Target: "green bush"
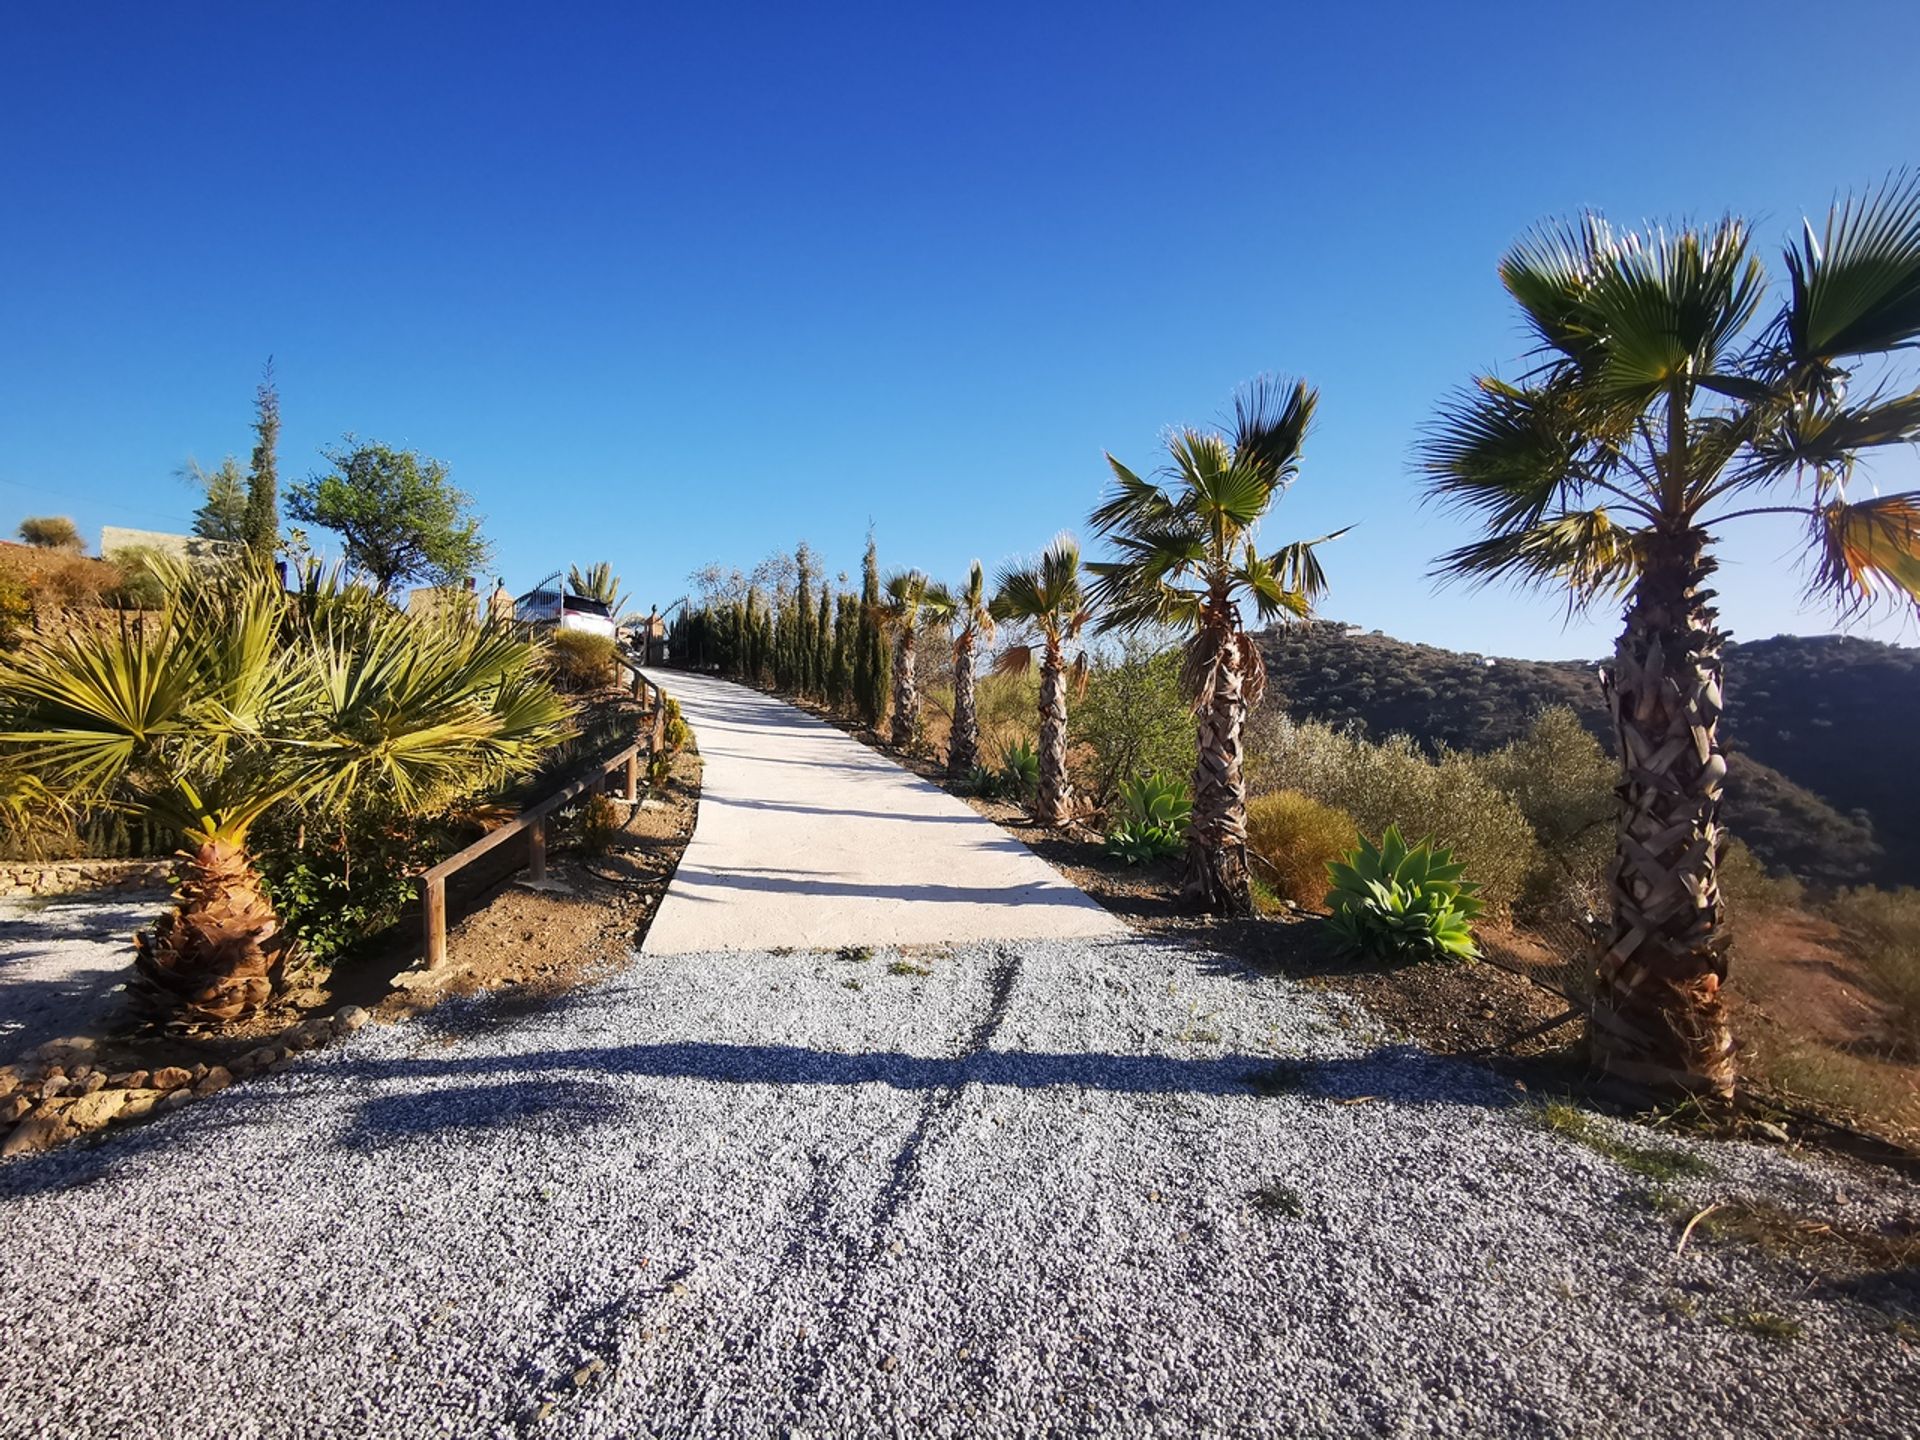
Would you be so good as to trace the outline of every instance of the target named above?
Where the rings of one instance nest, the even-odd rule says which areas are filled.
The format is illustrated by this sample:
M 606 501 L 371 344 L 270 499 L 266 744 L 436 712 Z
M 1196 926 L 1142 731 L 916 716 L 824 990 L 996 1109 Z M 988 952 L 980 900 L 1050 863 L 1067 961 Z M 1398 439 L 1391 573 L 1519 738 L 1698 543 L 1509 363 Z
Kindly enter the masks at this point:
M 1531 911 L 1554 908 L 1597 911 L 1605 906 L 1605 873 L 1614 853 L 1619 767 L 1569 706 L 1555 706 L 1539 712 L 1523 737 L 1485 755 L 1467 758 L 1466 766 L 1514 802 L 1538 841 L 1537 860 L 1522 882 L 1522 904 Z
M 1860 887 L 1839 892 L 1827 906 L 1829 915 L 1840 926 L 1868 972 L 1874 990 L 1888 1006 L 1897 1041 L 1904 1054 L 1920 1057 L 1920 889 L 1904 887 L 1893 891 Z
M 618 808 L 605 793 L 595 792 L 589 796 L 581 808 L 575 824 L 577 845 L 582 854 L 595 858 L 606 855 L 612 847 L 613 841 L 622 824 L 622 817 Z
M 1193 807 L 1185 784 L 1156 774 L 1125 781 L 1120 788 L 1117 820 L 1107 839 L 1107 850 L 1131 865 L 1169 857 L 1181 851 Z
M 1519 805 L 1484 776 L 1471 758 L 1451 753 L 1430 759 L 1404 734 L 1377 742 L 1315 722 L 1296 722 L 1267 709 L 1250 730 L 1248 746 L 1255 758 L 1250 785 L 1256 795 L 1290 788 L 1354 817 L 1361 833 L 1376 835 L 1392 824 L 1405 833 L 1428 834 L 1460 856 L 1478 884 L 1480 897 L 1490 910 L 1505 912 L 1523 896 L 1529 879 L 1543 866 L 1542 851 Z
M 1248 805 L 1248 846 L 1261 863 L 1255 871 L 1276 895 L 1304 907 L 1317 907 L 1324 901 L 1328 865 L 1343 858 L 1355 845 L 1360 829 L 1351 816 L 1293 790 L 1259 796 Z
M 1156 773 L 1172 776 L 1191 776 L 1196 764 L 1196 730 L 1194 716 L 1179 691 L 1180 653 L 1176 648 L 1156 652 L 1139 639 L 1129 639 L 1118 658 L 1100 661 L 1091 671 L 1087 691 L 1070 710 L 1069 731 L 1078 788 L 1099 804 L 1107 803 L 1122 784 L 1134 777 Z
M 575 693 L 588 692 L 613 683 L 617 672 L 617 648 L 612 638 L 576 630 L 557 630 L 548 637 L 542 653 L 542 665 L 557 689 Z
M 1761 914 L 1799 907 L 1805 900 L 1805 886 L 1794 876 L 1771 874 L 1747 845 L 1737 837 L 1729 837 L 1723 846 L 1718 867 L 1718 877 L 1721 893 L 1736 919 L 1747 914 Z
M 1410 849 L 1396 827 L 1388 826 L 1378 847 L 1364 837 L 1346 860 L 1327 867 L 1334 886 L 1325 897 L 1331 916 L 1326 925 L 1337 949 L 1382 962 L 1479 958 L 1470 923 L 1482 912 L 1474 884 L 1462 879 L 1464 867 L 1426 838 Z
M 362 803 L 340 818 L 306 823 L 297 815 L 276 816 L 255 829 L 253 841 L 258 867 L 284 928 L 298 943 L 296 962 L 328 968 L 394 924 L 416 899 L 419 875 L 455 848 L 458 828 L 452 821 L 407 818 L 385 805 Z

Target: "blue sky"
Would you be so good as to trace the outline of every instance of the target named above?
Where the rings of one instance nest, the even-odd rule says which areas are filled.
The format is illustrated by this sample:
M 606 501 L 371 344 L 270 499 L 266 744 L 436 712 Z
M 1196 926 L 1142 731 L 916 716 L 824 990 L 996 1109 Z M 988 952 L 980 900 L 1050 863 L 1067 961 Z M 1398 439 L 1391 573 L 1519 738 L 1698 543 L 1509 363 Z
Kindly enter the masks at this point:
M 1805 7 L 1769 4 L 1290 7 L 1237 7 L 229 5 L 6 6 L 0 20 L 0 515 L 69 512 L 93 538 L 102 522 L 184 529 L 195 502 L 174 469 L 248 451 L 252 388 L 271 353 L 283 393 L 282 484 L 320 466 L 319 449 L 349 431 L 440 456 L 478 503 L 511 585 L 573 562 L 612 561 L 642 602 L 674 600 L 696 563 L 751 563 L 804 537 L 836 568 L 854 568 L 871 519 L 885 563 L 957 576 L 975 555 L 992 564 L 1080 523 L 1103 486 L 1103 449 L 1147 467 L 1166 425 L 1218 418 L 1237 383 L 1265 370 L 1306 375 L 1323 395 L 1302 478 L 1267 526 L 1272 541 L 1358 526 L 1329 553 L 1329 615 L 1429 643 L 1528 656 L 1595 655 L 1610 647 L 1613 615 L 1565 628 L 1551 599 L 1433 589 L 1425 569 L 1463 531 L 1417 502 L 1408 447 L 1437 398 L 1480 366 L 1516 359 L 1522 343 L 1493 276 L 1500 253 L 1533 221 L 1594 205 L 1620 220 L 1740 212 L 1756 217 L 1769 260 L 1806 212 L 1920 158 L 1911 66 L 1920 18 L 1912 3 L 1847 4 L 1811 25 Z M 1780 577 L 1795 534 L 1748 522 L 1724 549 L 1723 620 L 1740 637 L 1833 628 Z M 1881 470 L 1889 488 L 1920 485 L 1920 466 L 1908 455 Z M 1863 630 L 1911 642 L 1910 621 Z

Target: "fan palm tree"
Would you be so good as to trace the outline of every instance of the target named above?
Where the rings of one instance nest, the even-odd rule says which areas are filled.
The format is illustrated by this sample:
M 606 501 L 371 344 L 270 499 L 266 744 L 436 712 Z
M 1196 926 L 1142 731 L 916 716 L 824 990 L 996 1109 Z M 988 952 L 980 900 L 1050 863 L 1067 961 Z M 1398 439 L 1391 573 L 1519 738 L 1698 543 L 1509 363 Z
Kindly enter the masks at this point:
M 1420 447 L 1431 495 L 1477 519 L 1486 534 L 1440 558 L 1438 573 L 1478 583 L 1506 581 L 1564 591 L 1573 610 L 1623 596 L 1625 625 L 1605 681 L 1623 768 L 1609 938 L 1599 962 L 1589 1041 L 1595 1061 L 1617 1076 L 1705 1093 L 1730 1093 L 1736 1074 L 1723 998 L 1728 943 L 1719 884 L 1723 638 L 1712 600 L 1713 548 L 1725 524 L 1762 513 L 1797 517 L 1805 526 L 1809 594 L 1850 610 L 1883 599 L 1902 606 L 1920 599 L 1920 492 L 1873 495 L 1858 462 L 1863 452 L 1920 439 L 1920 391 L 1894 384 L 1893 355 L 1920 342 L 1920 183 L 1897 179 L 1866 200 L 1836 204 L 1818 234 L 1810 221 L 1784 256 L 1789 286 L 1771 295 L 1744 222 L 1731 217 L 1709 227 L 1620 233 L 1596 216 L 1536 230 L 1505 258 L 1499 272 L 1535 341 L 1532 367 L 1514 382 L 1485 375 L 1443 405 Z M 1864 362 L 1874 383 L 1850 384 Z
M 205 573 L 171 572 L 164 610 L 143 624 L 30 641 L 0 667 L 0 766 L 29 777 L 56 801 L 73 807 L 119 807 L 161 819 L 184 835 L 174 908 L 137 940 L 136 989 L 153 1008 L 195 1021 L 226 1021 L 248 1014 L 270 997 L 287 942 L 248 845 L 254 826 L 273 812 L 336 813 L 357 793 L 381 793 L 407 814 L 428 814 L 531 766 L 565 731 L 565 702 L 529 672 L 532 650 L 503 632 L 408 617 L 390 605 L 319 585 L 289 595 L 264 563 L 251 560 Z
M 1141 478 L 1108 454 L 1117 489 L 1092 514 L 1091 525 L 1120 553 L 1118 560 L 1089 564 L 1103 630 L 1132 631 L 1166 626 L 1187 633 L 1180 684 L 1199 722 L 1193 805 L 1187 840 L 1183 896 L 1195 908 L 1233 915 L 1253 913 L 1246 855 L 1246 794 L 1241 736 L 1245 716 L 1263 697 L 1267 675 L 1260 651 L 1243 628 L 1242 604 L 1250 602 L 1260 621 L 1306 616 L 1327 585 L 1315 548 L 1345 531 L 1259 553 L 1254 542 L 1259 522 L 1296 477 L 1301 449 L 1317 404 L 1317 393 L 1301 381 L 1290 384 L 1262 378 L 1236 398 L 1233 434 L 1184 428 L 1169 439 L 1166 487 Z
M 966 777 L 979 763 L 976 693 L 977 650 L 981 641 L 991 644 L 997 634 L 988 599 L 984 568 L 978 560 L 972 562 L 966 583 L 957 589 L 937 585 L 929 593 L 927 605 L 929 615 L 953 629 L 952 647 L 954 699 L 947 763 L 948 776 L 957 779 Z
M 995 621 L 1022 626 L 1040 640 L 1039 770 L 1034 817 L 1044 825 L 1064 825 L 1071 817 L 1071 789 L 1067 768 L 1067 696 L 1070 683 L 1077 695 L 1085 692 L 1088 659 L 1082 651 L 1069 663 L 1065 651 L 1081 634 L 1091 618 L 1077 541 L 1063 533 L 1032 563 L 1008 565 L 998 573 L 990 613 Z M 1023 643 L 1006 648 L 995 661 L 997 673 L 1024 674 L 1033 666 L 1033 644 Z
M 906 748 L 914 744 L 919 728 L 919 699 L 917 687 L 916 632 L 925 615 L 926 603 L 933 587 L 927 575 L 916 569 L 891 573 L 884 583 L 879 611 L 882 627 L 891 633 L 893 648 L 893 701 L 890 741 L 897 747 Z

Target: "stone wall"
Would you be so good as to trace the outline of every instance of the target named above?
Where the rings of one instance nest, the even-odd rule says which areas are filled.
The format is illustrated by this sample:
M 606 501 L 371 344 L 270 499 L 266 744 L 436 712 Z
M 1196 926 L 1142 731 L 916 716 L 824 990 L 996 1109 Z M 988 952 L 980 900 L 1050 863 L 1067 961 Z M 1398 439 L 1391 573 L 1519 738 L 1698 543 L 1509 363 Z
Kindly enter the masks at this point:
M 42 896 L 165 889 L 171 877 L 172 861 L 162 860 L 49 860 L 0 862 L 0 897 Z

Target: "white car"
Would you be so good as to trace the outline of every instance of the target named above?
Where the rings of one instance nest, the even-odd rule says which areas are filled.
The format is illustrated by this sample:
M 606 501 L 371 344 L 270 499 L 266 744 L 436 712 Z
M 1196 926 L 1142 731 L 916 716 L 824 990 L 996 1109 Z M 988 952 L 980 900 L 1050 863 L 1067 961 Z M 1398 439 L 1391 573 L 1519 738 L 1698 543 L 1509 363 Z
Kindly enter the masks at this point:
M 551 625 L 562 630 L 577 630 L 615 639 L 615 620 L 606 604 L 592 598 L 571 594 L 557 588 L 531 591 L 517 598 L 515 605 L 516 622 L 538 625 Z

